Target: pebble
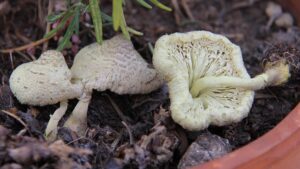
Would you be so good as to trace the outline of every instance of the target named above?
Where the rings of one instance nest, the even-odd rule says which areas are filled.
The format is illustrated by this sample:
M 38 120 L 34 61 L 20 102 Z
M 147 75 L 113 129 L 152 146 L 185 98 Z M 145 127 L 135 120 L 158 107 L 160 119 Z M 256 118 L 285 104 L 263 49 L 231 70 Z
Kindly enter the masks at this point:
M 201 164 L 206 162 L 220 157 L 232 151 L 232 147 L 227 139 L 222 138 L 216 135 L 207 132 L 198 136 L 198 137 L 189 147 L 181 159 L 178 166 L 178 169 L 183 169 Z

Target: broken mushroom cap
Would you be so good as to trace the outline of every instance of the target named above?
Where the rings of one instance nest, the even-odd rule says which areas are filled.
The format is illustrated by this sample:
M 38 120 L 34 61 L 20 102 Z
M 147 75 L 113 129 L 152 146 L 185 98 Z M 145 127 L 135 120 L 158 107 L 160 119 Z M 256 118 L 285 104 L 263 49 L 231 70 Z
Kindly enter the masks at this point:
M 86 122 L 88 105 L 90 101 L 92 90 L 104 91 L 109 90 L 118 94 L 141 94 L 148 93 L 158 88 L 163 84 L 163 80 L 156 70 L 149 65 L 134 48 L 132 43 L 121 35 L 118 35 L 109 40 L 105 40 L 101 45 L 95 43 L 81 49 L 77 55 L 75 56 L 74 63 L 71 69 L 73 79 L 75 82 L 84 84 L 84 89 L 85 91 L 71 115 L 64 125 L 82 135 L 85 131 L 87 126 Z
M 13 72 L 10 77 L 10 87 L 13 93 L 18 100 L 23 104 L 33 105 L 38 106 L 42 106 L 51 104 L 55 104 L 61 101 L 70 99 L 75 98 L 80 96 L 82 92 L 82 84 L 73 84 L 70 82 L 71 78 L 71 73 L 66 64 L 64 58 L 61 53 L 53 50 L 50 50 L 43 53 L 38 60 L 20 65 Z
M 84 83 L 87 90 L 91 90 L 94 89 L 99 91 L 103 91 L 108 89 L 118 94 L 139 94 L 148 93 L 160 87 L 163 82 L 156 70 L 149 65 L 134 48 L 132 43 L 121 35 L 117 35 L 111 39 L 104 41 L 102 45 L 95 43 L 81 49 L 74 59 L 74 63 L 71 69 L 72 73 L 74 79 L 80 79 Z
M 63 56 L 59 51 L 50 50 L 43 53 L 38 60 L 20 65 L 13 72 L 10 78 L 10 87 L 13 93 L 19 101 L 23 104 L 33 105 L 38 106 L 42 106 L 46 105 L 53 104 L 60 102 L 60 106 L 53 114 L 50 119 L 46 128 L 45 135 L 48 140 L 53 140 L 56 138 L 57 130 L 57 126 L 59 121 L 65 113 L 67 109 L 68 103 L 67 104 L 68 99 L 76 98 L 81 96 L 83 91 L 83 87 L 81 83 L 75 84 L 71 84 L 71 72 L 68 68 Z
M 216 125 L 220 126 L 239 121 L 248 114 L 253 101 L 254 90 L 262 89 L 267 86 L 276 86 L 286 82 L 290 76 L 289 65 L 284 58 L 270 63 L 265 64 L 265 72 L 253 78 L 250 78 L 243 64 L 241 52 L 239 47 L 233 44 L 225 37 L 204 31 L 196 31 L 187 33 L 178 33 L 164 36 L 158 40 L 155 46 L 153 61 L 155 67 L 166 79 L 168 83 L 170 94 L 172 116 L 174 120 L 185 128 L 191 130 L 200 130 L 205 128 L 210 124 Z
M 239 121 L 247 115 L 252 105 L 254 94 L 253 90 L 248 90 L 231 87 L 221 86 L 213 88 L 208 88 L 198 93 L 192 93 L 193 86 L 196 85 L 196 81 L 205 77 L 220 77 L 218 76 L 234 77 L 244 79 L 250 79 L 242 60 L 242 56 L 240 48 L 232 43 L 224 36 L 218 35 L 205 31 L 197 31 L 185 33 L 177 33 L 163 36 L 156 42 L 154 51 L 153 62 L 155 69 L 164 76 L 168 84 L 171 102 L 172 119 L 188 130 L 200 130 L 207 127 L 211 124 L 220 126 Z

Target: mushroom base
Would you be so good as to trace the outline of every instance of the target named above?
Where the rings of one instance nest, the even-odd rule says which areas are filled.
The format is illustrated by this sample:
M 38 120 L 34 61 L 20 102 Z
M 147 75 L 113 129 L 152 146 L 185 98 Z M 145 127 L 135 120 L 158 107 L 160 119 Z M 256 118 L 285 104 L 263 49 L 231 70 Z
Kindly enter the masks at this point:
M 66 101 L 60 103 L 60 106 L 51 116 L 45 131 L 45 136 L 48 141 L 53 141 L 55 140 L 57 136 L 57 132 L 58 124 L 61 118 L 62 118 L 66 111 L 68 106 L 68 102 Z
M 91 93 L 89 92 L 87 92 L 83 94 L 73 111 L 71 115 L 66 122 L 65 121 L 64 127 L 66 127 L 77 133 L 78 135 L 82 136 L 85 134 L 87 127 L 87 114 L 88 108 L 91 98 Z

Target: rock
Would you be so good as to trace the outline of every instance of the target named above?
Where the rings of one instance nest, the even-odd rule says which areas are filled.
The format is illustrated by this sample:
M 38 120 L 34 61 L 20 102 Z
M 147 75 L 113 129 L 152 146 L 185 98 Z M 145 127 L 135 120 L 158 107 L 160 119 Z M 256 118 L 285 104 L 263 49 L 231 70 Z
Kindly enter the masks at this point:
M 178 166 L 178 169 L 184 169 L 193 166 L 201 164 L 206 162 L 220 157 L 228 153 L 232 150 L 232 146 L 230 145 L 228 140 L 212 134 L 208 132 L 207 132 L 198 136 L 198 137 L 189 147 L 181 159 Z

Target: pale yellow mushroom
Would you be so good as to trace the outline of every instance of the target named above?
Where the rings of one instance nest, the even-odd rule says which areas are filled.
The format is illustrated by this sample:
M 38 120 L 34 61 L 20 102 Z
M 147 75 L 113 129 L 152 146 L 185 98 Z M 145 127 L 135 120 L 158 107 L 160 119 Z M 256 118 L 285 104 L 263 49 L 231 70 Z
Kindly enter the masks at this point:
M 10 87 L 13 93 L 18 100 L 23 104 L 33 105 L 37 106 L 41 106 L 53 104 L 60 102 L 60 106 L 54 113 L 51 117 L 48 123 L 45 133 L 46 137 L 50 140 L 56 139 L 57 130 L 57 126 L 59 121 L 65 113 L 67 109 L 68 103 L 68 99 L 76 98 L 82 95 L 83 89 L 82 84 L 71 84 L 71 72 L 68 67 L 65 61 L 63 56 L 59 51 L 50 50 L 43 53 L 38 60 L 31 62 L 22 64 L 15 69 L 10 77 Z
M 134 48 L 131 42 L 123 37 L 122 35 L 118 35 L 109 40 L 104 41 L 102 45 L 95 43 L 81 49 L 75 57 L 73 66 L 71 68 L 73 80 L 77 83 L 81 83 L 84 85 L 85 91 L 71 115 L 69 119 L 66 121 L 65 126 L 77 132 L 81 135 L 84 134 L 87 127 L 87 112 L 88 106 L 91 96 L 92 90 L 102 91 L 109 90 L 118 94 L 139 94 L 148 93 L 158 88 L 162 85 L 163 81 L 161 77 L 157 73 L 140 55 Z
M 289 66 L 283 61 L 272 64 L 268 64 L 264 73 L 251 79 L 246 70 L 242 59 L 242 55 L 239 47 L 230 42 L 226 37 L 205 31 L 195 31 L 186 33 L 176 33 L 159 38 L 155 45 L 153 60 L 153 64 L 157 71 L 163 75 L 168 84 L 171 102 L 171 113 L 173 120 L 188 130 L 200 130 L 206 128 L 211 124 L 221 126 L 240 121 L 242 119 L 247 116 L 252 104 L 254 96 L 254 90 L 261 89 L 268 85 L 278 85 L 286 82 L 289 76 Z

